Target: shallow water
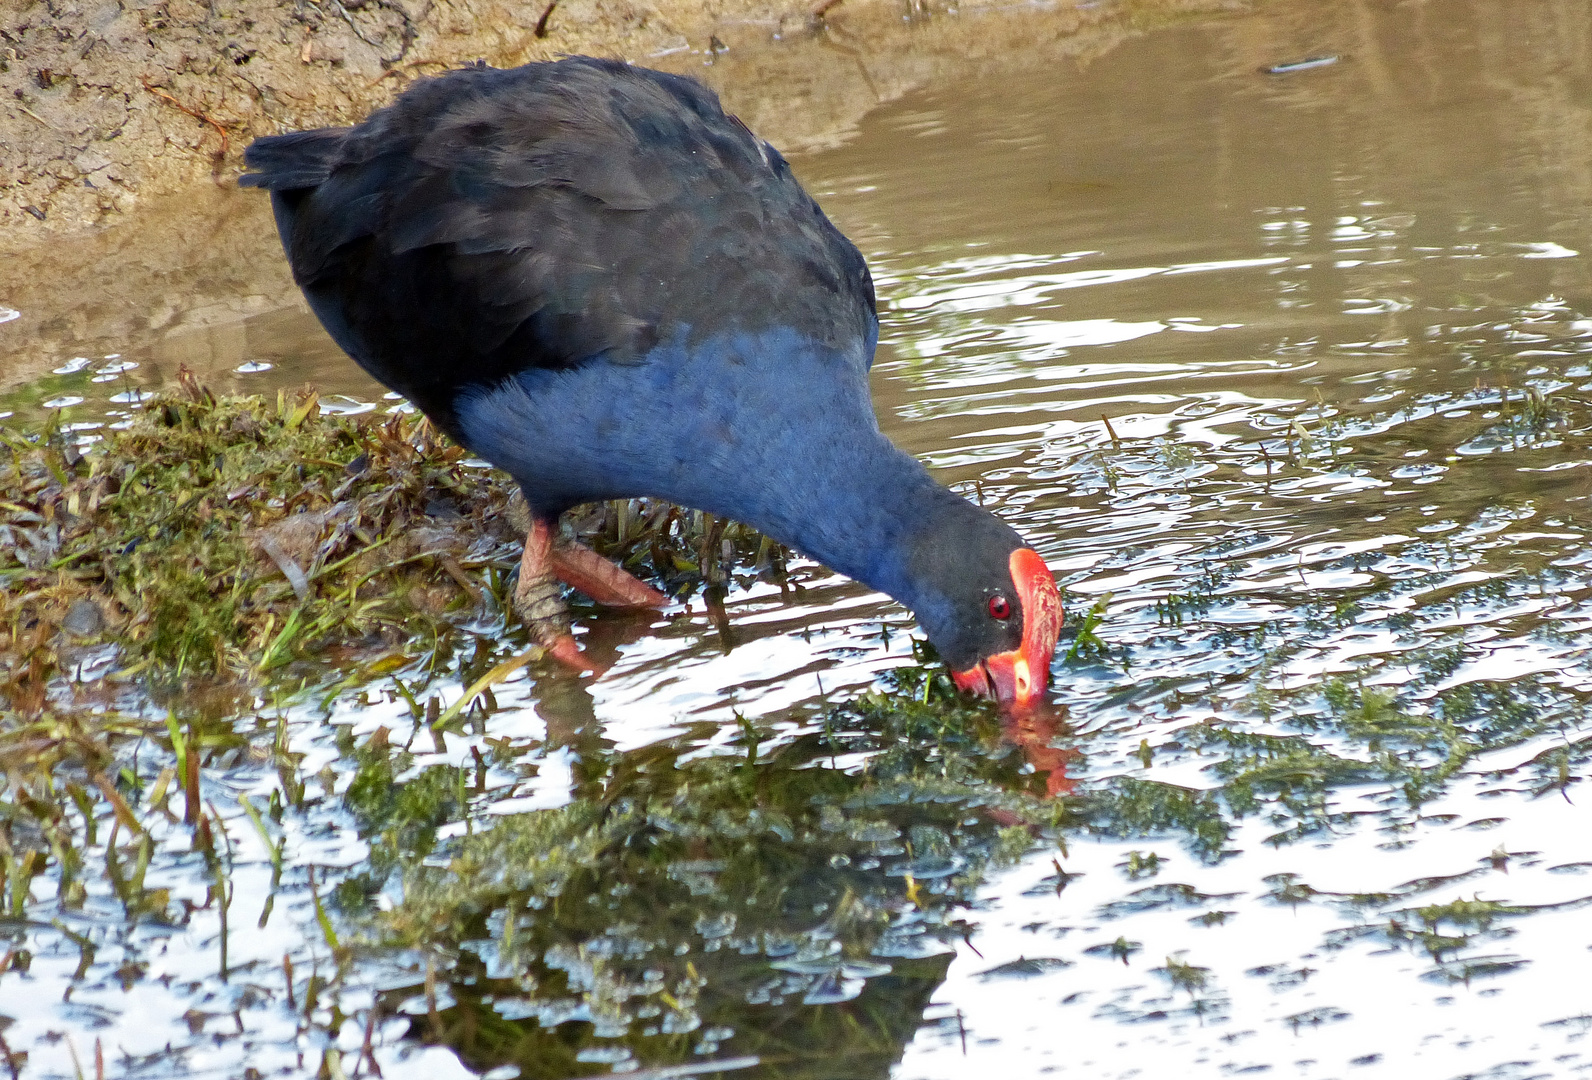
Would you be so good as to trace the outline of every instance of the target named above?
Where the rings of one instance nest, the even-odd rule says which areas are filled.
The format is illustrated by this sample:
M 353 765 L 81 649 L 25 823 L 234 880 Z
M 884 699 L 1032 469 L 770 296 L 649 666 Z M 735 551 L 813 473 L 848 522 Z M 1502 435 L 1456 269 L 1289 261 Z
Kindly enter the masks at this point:
M 141 888 L 170 893 L 141 907 L 94 882 L 80 911 L 59 910 L 41 881 L 10 939 L 30 964 L 0 976 L 5 1045 L 30 1054 L 22 1075 L 70 1075 L 97 1039 L 113 1072 L 227 1074 L 363 1067 L 365 1042 L 386 1075 L 590 1076 L 615 1068 L 711 1064 L 643 1074 L 943 1078 L 990 1075 L 1578 1076 L 1589 1069 L 1592 840 L 1587 839 L 1589 496 L 1592 491 L 1592 176 L 1586 168 L 1589 15 L 1577 5 L 1440 2 L 1288 8 L 1270 23 L 1208 23 L 1155 32 L 1092 61 L 939 88 L 880 108 L 847 147 L 795 162 L 805 181 L 874 266 L 885 321 L 874 391 L 885 430 L 1007 515 L 1046 555 L 1066 587 L 1074 639 L 1055 663 L 1055 712 L 1001 738 L 981 713 L 953 728 L 831 708 L 911 660 L 910 620 L 879 597 L 806 566 L 795 594 L 756 584 L 729 593 L 727 636 L 701 609 L 652 624 L 590 615 L 587 632 L 620 651 L 619 665 L 595 684 L 540 671 L 513 677 L 463 730 L 388 754 L 418 723 L 406 693 L 451 702 L 507 642 L 417 660 L 353 689 L 277 698 L 224 723 L 204 781 L 231 841 L 231 926 L 207 900 L 204 859 L 158 845 Z M 219 384 L 264 390 L 309 376 L 356 407 L 392 408 L 291 310 L 261 315 L 189 343 Z M 10 409 L 82 396 L 72 420 L 112 423 L 110 395 L 168 375 L 171 355 L 134 349 L 32 387 Z M 477 837 L 494 826 L 555 834 L 599 874 L 524 868 Z M 400 949 L 359 946 L 362 911 L 411 906 L 436 918 Z M 287 807 L 258 833 L 236 801 L 273 802 Z M 614 832 L 607 848 L 579 842 L 598 806 Z M 1270 76 L 1257 68 L 1317 55 L 1339 61 Z M 529 812 L 560 807 L 577 817 L 568 835 Z M 329 906 L 344 942 L 323 935 L 316 906 Z M 475 891 L 446 894 L 447 860 Z M 280 775 L 260 748 L 302 757 Z M 278 882 L 262 835 L 282 845 Z

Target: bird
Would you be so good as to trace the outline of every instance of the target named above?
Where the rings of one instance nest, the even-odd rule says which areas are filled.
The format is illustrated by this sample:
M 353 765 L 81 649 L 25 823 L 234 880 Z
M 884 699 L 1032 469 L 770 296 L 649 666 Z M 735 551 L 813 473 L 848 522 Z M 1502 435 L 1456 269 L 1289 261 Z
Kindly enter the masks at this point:
M 261 136 L 246 149 L 241 186 L 266 189 L 294 281 L 333 340 L 375 379 L 408 399 L 453 439 L 513 477 L 532 514 L 513 602 L 549 653 L 574 669 L 596 670 L 575 643 L 561 584 L 615 608 L 663 607 L 668 598 L 589 549 L 559 538 L 560 515 L 584 502 L 648 496 L 738 521 L 906 605 L 961 689 L 1018 709 L 1043 696 L 1063 615 L 1059 591 L 1044 558 L 998 515 L 947 489 L 879 430 L 867 379 L 880 333 L 874 287 L 865 259 L 800 185 L 787 162 L 696 80 L 611 59 L 570 57 L 503 69 L 477 64 L 420 80 L 358 124 Z

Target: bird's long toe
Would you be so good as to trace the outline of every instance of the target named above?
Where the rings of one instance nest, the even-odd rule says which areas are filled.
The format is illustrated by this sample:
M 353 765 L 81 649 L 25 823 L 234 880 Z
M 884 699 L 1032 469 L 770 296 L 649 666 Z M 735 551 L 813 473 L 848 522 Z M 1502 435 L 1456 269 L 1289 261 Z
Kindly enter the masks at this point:
M 561 541 L 554 545 L 551 552 L 552 572 L 558 579 L 583 593 L 599 604 L 611 607 L 632 609 L 661 608 L 667 605 L 668 597 L 589 548 L 575 541 Z

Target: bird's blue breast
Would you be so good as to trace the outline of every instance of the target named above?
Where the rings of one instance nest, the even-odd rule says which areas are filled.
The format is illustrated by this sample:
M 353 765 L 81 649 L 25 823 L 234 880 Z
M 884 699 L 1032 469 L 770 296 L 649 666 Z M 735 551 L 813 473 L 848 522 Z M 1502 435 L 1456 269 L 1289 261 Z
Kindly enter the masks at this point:
M 840 572 L 886 592 L 920 613 L 935 616 L 945 597 L 914 568 L 915 542 L 935 520 L 977 510 L 933 481 L 919 461 L 895 447 L 877 428 L 867 384 L 868 352 L 838 353 L 788 329 L 755 332 L 732 332 L 694 341 L 684 331 L 634 363 L 590 362 L 574 369 L 522 371 L 494 388 L 466 391 L 454 405 L 470 447 L 519 480 L 534 511 L 548 519 L 579 503 L 608 498 L 650 496 L 740 520 Z
M 455 403 L 461 429 L 473 449 L 518 479 L 534 509 L 549 516 L 576 504 L 606 498 L 652 496 L 742 520 L 782 538 L 801 531 L 801 520 L 813 515 L 844 516 L 864 473 L 872 468 L 880 439 L 867 388 L 868 352 L 842 353 L 821 347 L 789 329 L 730 333 L 695 341 L 683 330 L 635 363 L 590 362 L 568 370 L 524 370 L 495 387 L 466 390 Z

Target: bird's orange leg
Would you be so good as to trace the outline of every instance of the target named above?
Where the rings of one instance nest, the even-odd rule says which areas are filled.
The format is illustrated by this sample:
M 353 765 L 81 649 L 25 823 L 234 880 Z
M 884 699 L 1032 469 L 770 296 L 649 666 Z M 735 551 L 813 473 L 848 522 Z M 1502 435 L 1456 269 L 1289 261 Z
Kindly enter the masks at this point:
M 578 542 L 555 542 L 553 525 L 535 519 L 527 535 L 518 584 L 512 601 L 516 612 L 551 656 L 572 669 L 600 674 L 607 669 L 591 662 L 575 643 L 559 583 L 569 584 L 604 606 L 633 609 L 664 607 L 669 598 Z
M 580 650 L 572 634 L 568 610 L 563 600 L 553 552 L 553 530 L 545 521 L 535 520 L 528 533 L 521 562 L 519 579 L 512 599 L 513 609 L 548 653 L 569 668 L 601 674 L 605 668 L 592 663 Z

